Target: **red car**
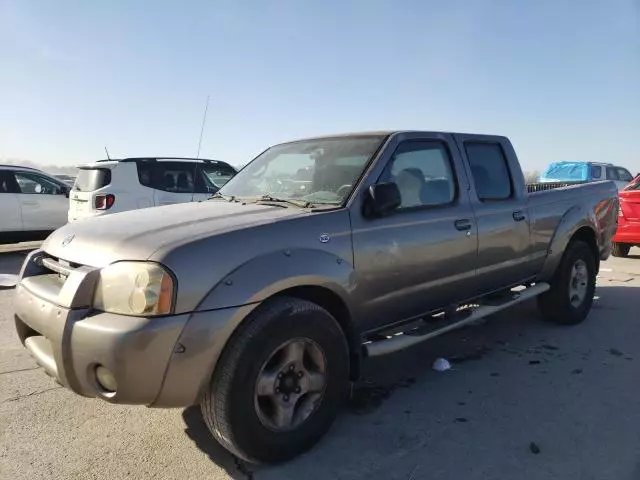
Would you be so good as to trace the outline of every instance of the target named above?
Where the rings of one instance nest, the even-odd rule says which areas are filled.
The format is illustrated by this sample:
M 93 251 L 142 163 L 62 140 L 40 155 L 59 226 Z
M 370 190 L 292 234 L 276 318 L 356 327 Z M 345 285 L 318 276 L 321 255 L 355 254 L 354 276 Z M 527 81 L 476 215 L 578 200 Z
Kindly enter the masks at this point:
M 619 193 L 619 199 L 620 203 L 618 221 L 618 227 L 615 235 L 613 239 L 613 248 L 612 255 L 618 257 L 626 257 L 629 253 L 631 246 L 640 246 L 640 174 L 634 178 L 634 180 Z

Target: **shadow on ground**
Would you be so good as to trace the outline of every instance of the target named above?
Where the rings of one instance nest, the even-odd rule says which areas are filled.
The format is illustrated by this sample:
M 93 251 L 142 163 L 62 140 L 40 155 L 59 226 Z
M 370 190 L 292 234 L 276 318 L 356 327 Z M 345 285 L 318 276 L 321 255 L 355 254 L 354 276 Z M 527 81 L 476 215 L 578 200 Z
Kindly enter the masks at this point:
M 24 259 L 25 255 L 21 253 L 0 253 L 0 290 L 9 290 L 14 289 L 18 281 L 18 274 L 21 266 Z
M 24 260 L 26 256 L 26 253 L 21 252 L 19 253 L 0 253 L 0 274 L 18 274 Z
M 244 462 L 233 455 L 221 446 L 213 437 L 210 433 L 204 421 L 199 406 L 193 406 L 187 408 L 183 411 L 182 416 L 186 426 L 185 431 L 187 435 L 201 451 L 205 453 L 214 463 L 224 469 L 231 478 L 244 480 L 253 478 L 253 472 Z
M 533 301 L 493 317 L 484 325 L 465 328 L 396 354 L 366 361 L 362 380 L 355 388 L 351 400 L 330 431 L 311 451 L 283 465 L 266 467 L 248 466 L 236 459 L 212 439 L 196 406 L 183 412 L 187 433 L 197 446 L 234 479 L 258 478 L 424 478 L 427 472 L 440 472 L 440 478 L 463 478 L 470 480 L 489 478 L 568 479 L 581 478 L 579 472 L 592 472 L 597 478 L 627 478 L 637 465 L 629 460 L 626 450 L 602 449 L 603 444 L 617 445 L 633 439 L 640 424 L 640 415 L 631 407 L 628 388 L 639 369 L 634 360 L 640 353 L 628 336 L 640 332 L 628 314 L 640 307 L 638 287 L 598 286 L 594 309 L 585 323 L 574 327 L 551 325 L 541 321 Z M 453 369 L 439 374 L 430 368 L 437 357 L 450 359 Z M 599 419 L 589 427 L 595 435 L 586 435 L 582 428 L 584 411 Z M 626 335 L 617 329 L 627 322 Z M 620 325 L 614 330 L 608 323 L 613 320 Z

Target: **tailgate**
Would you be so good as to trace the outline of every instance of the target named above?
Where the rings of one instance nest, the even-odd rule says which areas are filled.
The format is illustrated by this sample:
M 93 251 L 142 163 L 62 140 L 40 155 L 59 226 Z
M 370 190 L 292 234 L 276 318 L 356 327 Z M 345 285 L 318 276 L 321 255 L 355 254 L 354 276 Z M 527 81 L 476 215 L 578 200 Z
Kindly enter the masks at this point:
M 87 192 L 71 191 L 69 198 L 69 212 L 75 216 L 81 215 L 89 213 L 93 210 L 93 192 Z
M 80 168 L 73 187 L 69 196 L 70 202 L 69 211 L 70 217 L 77 218 L 90 215 L 94 212 L 94 199 L 96 193 L 101 193 L 111 184 L 112 170 L 117 165 L 107 166 L 86 165 Z

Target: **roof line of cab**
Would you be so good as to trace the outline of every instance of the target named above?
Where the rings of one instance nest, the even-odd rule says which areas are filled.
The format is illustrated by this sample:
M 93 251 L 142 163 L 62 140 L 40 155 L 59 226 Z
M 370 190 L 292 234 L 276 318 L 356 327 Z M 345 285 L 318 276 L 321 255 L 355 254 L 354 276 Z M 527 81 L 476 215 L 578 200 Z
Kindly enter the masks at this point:
M 5 168 L 18 169 L 29 170 L 33 171 L 42 172 L 42 170 L 34 167 L 24 166 L 13 164 L 0 164 L 0 168 Z
M 226 162 L 219 160 L 199 158 L 183 157 L 159 156 L 154 156 L 150 157 L 129 157 L 122 159 L 106 159 L 98 160 L 94 163 L 113 162 L 120 162 L 124 163 L 142 161 L 172 160 L 198 161 L 205 163 L 220 163 L 224 164 L 228 162 Z
M 507 139 L 507 137 L 501 135 L 485 134 L 473 134 L 461 132 L 411 129 L 399 129 L 395 130 L 363 131 L 354 132 L 338 133 L 308 137 L 304 137 L 271 145 L 271 147 L 282 145 L 308 141 L 329 140 L 345 138 L 372 137 L 388 137 L 399 134 L 424 134 L 429 135 L 434 134 L 443 135 L 484 137 L 503 138 Z

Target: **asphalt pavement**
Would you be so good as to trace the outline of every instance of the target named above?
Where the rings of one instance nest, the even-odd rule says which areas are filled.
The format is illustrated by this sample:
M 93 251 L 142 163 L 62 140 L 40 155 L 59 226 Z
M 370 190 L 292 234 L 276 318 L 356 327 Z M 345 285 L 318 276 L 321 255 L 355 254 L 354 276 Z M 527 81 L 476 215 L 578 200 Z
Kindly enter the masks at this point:
M 80 397 L 58 386 L 37 366 L 17 340 L 13 326 L 11 290 L 0 291 L 0 479 L 112 479 L 116 478 L 199 479 L 425 479 L 640 480 L 640 267 L 640 249 L 634 249 L 630 258 L 603 262 L 594 309 L 585 323 L 571 328 L 551 325 L 540 320 L 533 302 L 492 317 L 485 324 L 466 328 L 394 355 L 369 361 L 365 366 L 365 378 L 327 436 L 310 452 L 288 463 L 272 467 L 248 466 L 231 456 L 210 438 L 197 408 L 162 410 L 112 405 L 102 401 Z M 0 273 L 17 273 L 23 253 L 0 253 Z M 438 356 L 451 360 L 453 369 L 438 373 L 430 367 Z

